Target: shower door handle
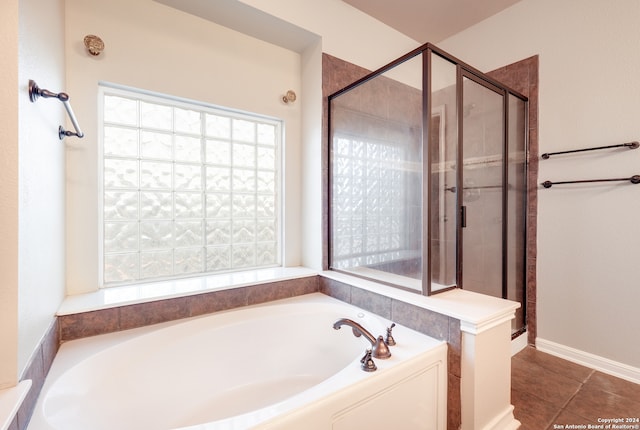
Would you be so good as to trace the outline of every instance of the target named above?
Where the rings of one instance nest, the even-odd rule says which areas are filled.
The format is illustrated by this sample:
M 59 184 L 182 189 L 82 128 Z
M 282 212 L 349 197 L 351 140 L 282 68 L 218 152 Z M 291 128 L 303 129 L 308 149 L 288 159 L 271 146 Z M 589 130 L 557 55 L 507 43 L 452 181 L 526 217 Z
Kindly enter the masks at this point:
M 467 226 L 467 210 L 466 206 L 461 206 L 460 214 L 461 218 L 461 226 L 462 228 L 466 228 Z

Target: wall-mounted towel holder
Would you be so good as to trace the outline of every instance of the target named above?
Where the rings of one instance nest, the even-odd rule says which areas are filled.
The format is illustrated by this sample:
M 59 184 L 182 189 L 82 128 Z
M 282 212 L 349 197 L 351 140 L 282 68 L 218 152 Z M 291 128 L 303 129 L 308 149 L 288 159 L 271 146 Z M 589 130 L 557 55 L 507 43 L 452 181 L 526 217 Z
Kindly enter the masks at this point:
M 64 137 L 73 136 L 80 138 L 85 137 L 79 126 L 77 120 L 69 103 L 69 95 L 63 92 L 55 93 L 48 90 L 39 88 L 35 81 L 29 79 L 29 97 L 31 102 L 35 102 L 39 97 L 48 98 L 57 98 L 62 102 L 75 129 L 75 133 L 65 129 L 59 125 L 58 134 L 59 139 L 62 140 Z
M 561 184 L 574 184 L 583 183 L 606 182 L 628 181 L 633 184 L 640 184 L 640 175 L 634 175 L 630 177 L 620 178 L 594 179 L 563 181 L 544 181 L 541 185 L 545 188 L 550 188 L 554 185 Z M 631 149 L 636 149 L 640 147 L 640 142 L 635 141 L 625 143 L 612 145 L 595 147 L 548 153 L 542 154 L 541 158 L 547 160 L 553 155 L 566 154 L 589 151 L 623 147 Z
M 555 182 L 550 181 L 546 181 L 541 184 L 544 188 L 551 188 L 553 185 L 564 184 L 591 183 L 596 182 L 609 182 L 628 181 L 633 184 L 640 184 L 640 175 L 634 175 L 630 177 L 620 178 L 594 179 L 586 180 L 559 181 Z
M 587 148 L 549 153 L 545 153 L 541 155 L 541 159 L 549 159 L 553 155 L 557 155 L 590 151 L 606 149 L 624 147 L 631 149 L 637 149 L 640 145 L 639 141 L 630 142 L 619 144 Z

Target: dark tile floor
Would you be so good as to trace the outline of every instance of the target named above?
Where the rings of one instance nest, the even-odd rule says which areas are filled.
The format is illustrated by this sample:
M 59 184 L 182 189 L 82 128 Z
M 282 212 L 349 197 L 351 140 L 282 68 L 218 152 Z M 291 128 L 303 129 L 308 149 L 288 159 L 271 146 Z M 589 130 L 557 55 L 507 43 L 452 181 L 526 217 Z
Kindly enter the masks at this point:
M 603 419 L 619 418 L 625 420 L 617 423 L 630 426 L 616 428 L 640 429 L 640 389 L 640 384 L 635 384 L 556 357 L 539 351 L 532 347 L 527 347 L 512 358 L 512 403 L 515 407 L 514 416 L 522 423 L 521 430 L 529 430 L 599 428 L 608 429 Z M 589 427 L 589 425 L 602 425 L 602 427 Z

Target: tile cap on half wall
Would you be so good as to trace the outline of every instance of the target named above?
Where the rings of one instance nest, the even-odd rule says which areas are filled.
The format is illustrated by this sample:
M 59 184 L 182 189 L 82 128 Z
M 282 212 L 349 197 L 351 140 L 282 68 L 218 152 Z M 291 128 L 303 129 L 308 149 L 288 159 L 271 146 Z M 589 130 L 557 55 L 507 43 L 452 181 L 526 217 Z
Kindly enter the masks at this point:
M 8 388 L 0 391 L 0 430 L 7 430 L 13 421 L 23 401 L 26 397 L 30 389 L 32 384 L 31 380 L 22 380 L 14 387 Z

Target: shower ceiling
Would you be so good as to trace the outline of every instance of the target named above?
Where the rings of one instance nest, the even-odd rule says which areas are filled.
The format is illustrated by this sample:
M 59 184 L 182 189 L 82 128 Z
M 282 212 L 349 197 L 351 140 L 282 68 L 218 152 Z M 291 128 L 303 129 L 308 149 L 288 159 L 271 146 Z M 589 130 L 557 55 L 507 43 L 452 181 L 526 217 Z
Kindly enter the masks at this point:
M 347 3 L 417 41 L 421 43 L 437 43 L 519 2 L 520 0 L 383 0 L 342 0 Z

